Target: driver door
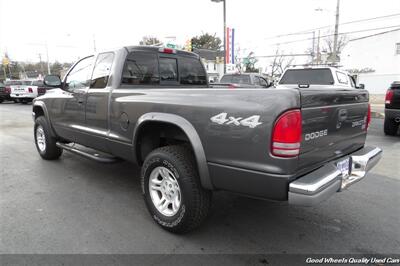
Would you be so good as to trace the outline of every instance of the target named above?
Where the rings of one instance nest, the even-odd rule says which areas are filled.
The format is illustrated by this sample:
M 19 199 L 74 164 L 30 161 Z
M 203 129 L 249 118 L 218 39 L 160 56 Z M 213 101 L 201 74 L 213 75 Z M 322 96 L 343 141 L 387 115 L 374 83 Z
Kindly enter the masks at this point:
M 54 114 L 53 121 L 55 129 L 59 135 L 66 139 L 77 143 L 84 144 L 85 134 L 85 112 L 86 96 L 90 85 L 90 81 L 93 68 L 93 55 L 82 59 L 75 64 L 70 70 L 64 79 L 63 86 L 63 97 L 54 100 L 52 108 L 57 109 L 51 113 Z

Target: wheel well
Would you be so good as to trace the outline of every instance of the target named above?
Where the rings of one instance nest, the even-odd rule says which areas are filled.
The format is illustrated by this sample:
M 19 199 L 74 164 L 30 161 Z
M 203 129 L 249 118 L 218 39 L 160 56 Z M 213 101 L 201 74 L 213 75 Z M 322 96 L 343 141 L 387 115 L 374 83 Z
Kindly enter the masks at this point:
M 145 159 L 150 152 L 159 147 L 170 145 L 182 144 L 186 144 L 193 150 L 189 139 L 183 130 L 179 127 L 173 124 L 168 123 L 164 122 L 148 122 L 142 126 L 137 134 L 135 146 L 136 148 L 136 152 L 137 164 L 142 165 Z
M 34 106 L 33 109 L 34 114 L 35 112 L 35 119 L 41 116 L 44 116 L 45 115 L 43 110 L 42 107 L 38 106 Z

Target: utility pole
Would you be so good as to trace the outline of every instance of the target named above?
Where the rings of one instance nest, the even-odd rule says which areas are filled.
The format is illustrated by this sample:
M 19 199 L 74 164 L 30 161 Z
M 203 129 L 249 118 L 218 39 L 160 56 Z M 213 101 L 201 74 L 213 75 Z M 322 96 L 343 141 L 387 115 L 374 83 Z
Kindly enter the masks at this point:
M 334 63 L 338 61 L 337 59 L 337 55 L 338 51 L 337 52 L 338 44 L 338 36 L 339 20 L 339 16 L 340 0 L 337 0 L 336 13 L 335 25 L 334 40 L 333 51 L 332 55 L 332 59 Z
M 44 71 L 42 61 L 41 53 L 39 53 L 38 56 L 39 57 L 40 69 L 42 73 L 43 75 L 44 73 Z
M 47 67 L 48 75 L 52 74 L 51 73 L 50 68 L 49 58 L 48 51 L 48 47 L 47 40 L 45 44 L 46 49 L 47 63 Z
M 320 30 L 318 30 L 318 34 L 317 49 L 317 66 L 320 62 Z
M 93 45 L 94 51 L 96 54 L 96 45 L 95 36 L 93 33 Z
M 315 31 L 313 31 L 313 35 L 312 48 L 312 56 L 311 54 L 312 59 L 312 63 L 314 63 L 315 53 Z

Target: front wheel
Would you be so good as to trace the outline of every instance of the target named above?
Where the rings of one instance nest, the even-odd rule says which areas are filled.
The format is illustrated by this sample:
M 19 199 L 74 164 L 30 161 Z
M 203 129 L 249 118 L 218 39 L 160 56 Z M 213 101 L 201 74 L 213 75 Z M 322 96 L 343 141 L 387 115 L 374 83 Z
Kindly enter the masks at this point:
M 35 120 L 34 132 L 34 136 L 36 147 L 41 157 L 46 160 L 54 160 L 60 157 L 62 153 L 62 149 L 56 146 L 56 138 L 51 135 L 49 125 L 45 117 L 41 116 Z
M 211 191 L 204 189 L 201 185 L 194 157 L 190 149 L 183 146 L 165 146 L 152 151 L 147 157 L 144 163 L 141 174 L 142 190 L 147 207 L 155 222 L 160 225 L 163 229 L 176 233 L 186 233 L 196 228 L 204 221 L 208 214 L 211 203 Z

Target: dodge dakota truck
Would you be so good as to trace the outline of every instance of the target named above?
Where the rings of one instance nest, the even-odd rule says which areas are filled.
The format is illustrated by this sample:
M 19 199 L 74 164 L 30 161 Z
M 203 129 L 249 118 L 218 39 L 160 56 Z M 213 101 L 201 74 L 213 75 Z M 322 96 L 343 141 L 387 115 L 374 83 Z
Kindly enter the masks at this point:
M 387 135 L 396 135 L 399 128 L 400 122 L 400 81 L 396 81 L 391 84 L 389 89 L 387 90 L 385 98 L 385 112 L 384 129 L 384 133 Z
M 34 138 L 36 147 L 41 157 L 46 160 L 57 160 L 65 150 L 104 163 L 127 160 L 141 165 L 141 185 L 145 203 L 154 221 L 166 230 L 176 233 L 188 232 L 199 226 L 206 217 L 210 208 L 212 191 L 221 190 L 258 198 L 282 201 L 305 206 L 315 205 L 364 178 L 367 173 L 380 160 L 381 148 L 365 146 L 367 131 L 370 120 L 369 96 L 367 91 L 355 88 L 327 88 L 318 85 L 272 88 L 210 88 L 205 68 L 197 54 L 168 48 L 145 46 L 132 46 L 104 52 L 83 58 L 73 65 L 61 82 L 59 76 L 45 76 L 44 84 L 55 88 L 33 100 Z M 337 79 L 327 73 L 329 79 Z

